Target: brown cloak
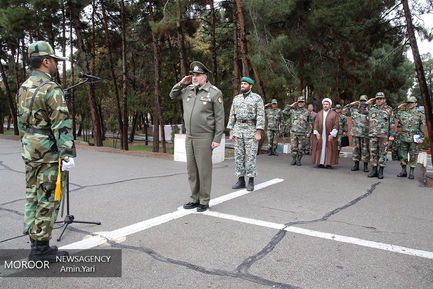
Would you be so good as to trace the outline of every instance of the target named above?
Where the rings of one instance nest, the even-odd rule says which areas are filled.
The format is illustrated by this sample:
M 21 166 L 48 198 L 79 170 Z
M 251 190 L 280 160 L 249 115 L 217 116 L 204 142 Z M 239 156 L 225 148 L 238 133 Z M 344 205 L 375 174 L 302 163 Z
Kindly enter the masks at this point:
M 324 165 L 334 165 L 338 164 L 338 141 L 337 137 L 333 137 L 332 141 L 328 141 L 328 137 L 333 129 L 339 130 L 339 118 L 337 113 L 331 109 L 328 113 L 326 119 L 326 133 L 327 137 L 326 142 L 326 147 L 325 160 Z M 320 165 L 321 152 L 322 148 L 322 141 L 323 119 L 323 109 L 317 115 L 314 123 L 313 130 L 317 130 L 320 135 L 320 140 L 317 139 L 317 135 L 313 135 L 312 163 L 316 165 Z

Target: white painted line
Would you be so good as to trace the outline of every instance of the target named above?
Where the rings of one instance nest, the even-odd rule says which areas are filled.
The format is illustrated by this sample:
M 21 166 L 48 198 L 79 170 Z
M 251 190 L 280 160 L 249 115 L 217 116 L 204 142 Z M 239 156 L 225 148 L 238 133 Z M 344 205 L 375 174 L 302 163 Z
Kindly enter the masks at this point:
M 283 229 L 286 231 L 299 234 L 331 240 L 351 244 L 377 249 L 408 255 L 420 257 L 429 259 L 433 259 L 433 252 L 415 249 L 389 244 L 372 241 L 351 237 L 310 230 L 292 226 L 285 228 L 285 224 L 281 224 L 264 221 L 227 214 L 209 211 L 201 213 L 210 216 L 255 225 L 279 230 Z
M 108 232 L 101 233 L 83 240 L 60 247 L 61 250 L 80 249 L 89 249 L 95 247 L 104 243 L 108 240 L 116 240 L 127 236 L 159 225 L 185 216 L 196 212 L 196 210 L 186 210 L 181 207 L 178 210 L 170 213 L 146 220 L 127 226 Z M 276 178 L 260 184 L 257 184 L 254 191 L 250 192 L 245 189 L 236 191 L 211 200 L 209 204 L 211 207 L 222 203 L 254 192 L 285 180 Z

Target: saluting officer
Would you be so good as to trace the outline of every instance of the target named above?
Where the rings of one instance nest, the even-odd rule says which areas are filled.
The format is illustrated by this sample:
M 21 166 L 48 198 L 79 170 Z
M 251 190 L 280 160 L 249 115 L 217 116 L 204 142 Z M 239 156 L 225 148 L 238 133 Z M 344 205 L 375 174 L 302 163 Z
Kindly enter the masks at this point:
M 171 99 L 181 99 L 183 103 L 184 115 L 184 121 L 186 129 L 186 143 L 187 165 L 188 178 L 191 191 L 191 201 L 183 205 L 183 208 L 188 209 L 196 208 L 198 212 L 206 211 L 209 207 L 210 196 L 212 180 L 212 150 L 220 145 L 221 140 L 224 129 L 224 115 L 223 96 L 221 91 L 207 80 L 207 74 L 209 71 L 204 64 L 198 61 L 193 61 L 190 66 L 190 75 L 186 76 L 171 89 L 170 96 Z

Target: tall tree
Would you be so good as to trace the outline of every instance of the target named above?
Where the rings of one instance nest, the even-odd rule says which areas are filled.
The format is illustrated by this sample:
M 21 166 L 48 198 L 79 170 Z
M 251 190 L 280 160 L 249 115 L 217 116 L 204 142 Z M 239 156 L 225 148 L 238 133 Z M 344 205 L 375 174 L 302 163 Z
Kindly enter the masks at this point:
M 211 46 L 212 66 L 212 71 L 213 81 L 216 86 L 218 81 L 217 76 L 217 59 L 216 46 L 215 29 L 215 25 L 216 19 L 215 15 L 214 2 L 213 0 L 209 0 L 210 7 L 211 25 Z
M 234 95 L 236 95 L 240 93 L 240 83 L 239 68 L 238 47 L 238 32 L 237 15 L 237 11 L 236 4 L 233 0 L 232 4 L 232 8 L 233 12 L 232 11 L 233 25 L 233 81 Z
M 17 111 L 15 103 L 13 99 L 11 91 L 8 83 L 8 79 L 4 69 L 4 67 L 0 57 L 0 72 L 5 88 L 6 96 L 8 101 L 9 111 L 10 118 L 12 118 L 14 126 L 14 135 L 18 135 L 19 134 L 17 122 Z
M 240 35 L 241 58 L 242 62 L 242 75 L 245 76 L 249 76 L 249 69 L 247 57 L 247 48 L 246 29 L 244 15 L 241 0 L 236 0 L 238 19 L 239 19 Z
M 125 13 L 125 9 L 124 0 L 121 0 L 121 27 L 122 49 L 122 84 L 123 90 L 122 88 L 123 98 L 123 126 L 122 131 L 123 129 L 122 139 L 124 150 L 128 150 L 128 108 L 127 103 L 128 105 L 127 90 L 127 71 L 126 48 L 126 31 L 125 24 L 126 26 Z

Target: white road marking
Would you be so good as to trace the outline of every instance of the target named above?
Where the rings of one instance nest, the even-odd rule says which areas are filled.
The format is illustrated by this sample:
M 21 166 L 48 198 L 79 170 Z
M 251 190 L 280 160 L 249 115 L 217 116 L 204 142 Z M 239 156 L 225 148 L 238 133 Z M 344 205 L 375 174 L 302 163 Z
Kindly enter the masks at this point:
M 185 216 L 196 212 L 196 210 L 186 210 L 181 207 L 176 211 L 146 220 L 108 232 L 99 233 L 95 233 L 95 236 L 90 237 L 83 240 L 60 247 L 61 250 L 80 249 L 89 249 L 95 247 L 104 243 L 108 240 L 120 240 L 127 236 L 162 224 Z M 256 185 L 254 191 L 250 192 L 245 189 L 236 191 L 211 200 L 209 204 L 211 207 L 236 198 L 252 193 L 256 191 L 281 182 L 285 180 L 277 178 Z
M 429 259 L 433 259 L 433 252 L 415 249 L 389 244 L 372 241 L 351 237 L 311 230 L 292 226 L 285 228 L 285 225 L 276 223 L 259 220 L 221 213 L 213 211 L 208 211 L 201 213 L 210 216 L 250 224 L 270 228 L 279 230 L 283 229 L 286 231 L 299 234 L 331 240 L 351 244 L 377 249 L 408 255 L 420 257 Z

